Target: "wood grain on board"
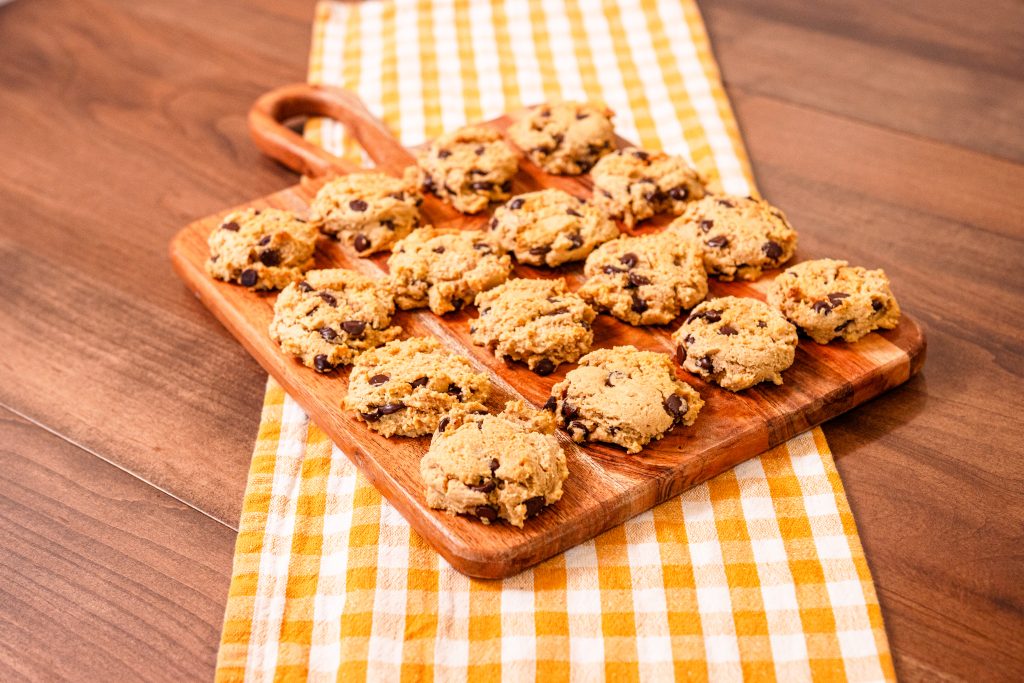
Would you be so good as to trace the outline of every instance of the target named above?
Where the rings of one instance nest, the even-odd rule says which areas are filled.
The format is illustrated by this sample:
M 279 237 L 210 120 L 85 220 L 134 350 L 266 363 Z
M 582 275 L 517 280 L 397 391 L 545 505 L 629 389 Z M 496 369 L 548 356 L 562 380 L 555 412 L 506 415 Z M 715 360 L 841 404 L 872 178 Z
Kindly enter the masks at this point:
M 895 330 L 869 336 L 854 344 L 839 343 L 823 346 L 803 339 L 783 387 L 761 385 L 737 395 L 687 375 L 707 402 L 693 428 L 677 428 L 633 457 L 616 447 L 592 443 L 582 448 L 561 435 L 571 473 L 562 499 L 520 529 L 504 525 L 483 526 L 476 520 L 429 510 L 424 499 L 418 464 L 429 443 L 429 437 L 384 439 L 340 406 L 347 390 L 346 371 L 321 376 L 282 353 L 267 335 L 275 296 L 212 280 L 205 272 L 208 234 L 219 228 L 224 212 L 189 225 L 175 238 L 170 251 L 178 273 L 225 326 L 288 391 L 420 533 L 461 572 L 487 578 L 506 577 L 577 544 L 797 434 L 906 381 L 924 362 L 924 335 L 915 322 L 906 316 Z M 346 123 L 380 168 L 399 175 L 414 159 L 350 92 L 299 84 L 278 89 L 258 101 L 249 119 L 254 137 L 262 150 L 297 170 L 324 177 L 353 170 L 276 122 L 300 115 L 329 115 Z M 473 309 L 438 317 L 425 310 L 399 313 L 395 320 L 409 336 L 434 336 L 490 374 L 495 390 L 488 407 L 498 411 L 507 399 L 523 398 L 540 407 L 571 366 L 562 366 L 549 377 L 540 377 L 520 364 L 506 364 L 468 338 Z M 624 345 L 670 353 L 675 351 L 669 335 L 675 326 L 633 327 L 602 315 L 595 323 L 595 349 Z M 363 260 L 333 241 L 320 239 L 316 267 L 346 267 L 378 278 L 386 275 L 386 254 Z M 555 185 L 581 196 L 590 193 L 586 178 L 549 176 L 525 159 L 513 184 L 514 194 Z M 248 204 L 259 208 L 270 206 L 305 214 L 319 183 L 312 180 Z M 429 197 L 422 208 L 427 223 L 473 230 L 486 229 L 487 215 L 461 216 Z M 517 265 L 515 275 L 522 277 L 564 276 L 574 290 L 583 281 L 580 263 L 551 270 Z M 712 283 L 712 295 L 760 296 L 772 275 L 757 283 Z M 511 121 L 508 116 L 483 124 L 503 131 Z

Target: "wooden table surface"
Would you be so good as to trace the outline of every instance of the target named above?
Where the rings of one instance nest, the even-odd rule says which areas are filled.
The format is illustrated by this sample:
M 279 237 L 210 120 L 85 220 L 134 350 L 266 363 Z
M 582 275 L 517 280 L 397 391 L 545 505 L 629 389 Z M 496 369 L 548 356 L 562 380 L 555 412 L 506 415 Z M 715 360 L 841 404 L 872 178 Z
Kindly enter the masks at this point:
M 265 375 L 175 278 L 166 255 L 170 236 L 189 220 L 289 185 L 295 177 L 259 156 L 245 132 L 245 112 L 257 94 L 305 76 L 313 1 L 19 0 L 0 11 L 0 378 L 0 678 L 208 679 L 212 674 L 247 466 L 258 421 Z M 1024 674 L 1024 352 L 1024 6 L 1018 0 L 897 2 L 704 0 L 702 6 L 762 190 L 789 213 L 807 249 L 886 268 L 903 306 L 927 327 L 930 355 L 923 376 L 826 426 L 878 587 L 898 673 L 903 679 L 1020 679 Z

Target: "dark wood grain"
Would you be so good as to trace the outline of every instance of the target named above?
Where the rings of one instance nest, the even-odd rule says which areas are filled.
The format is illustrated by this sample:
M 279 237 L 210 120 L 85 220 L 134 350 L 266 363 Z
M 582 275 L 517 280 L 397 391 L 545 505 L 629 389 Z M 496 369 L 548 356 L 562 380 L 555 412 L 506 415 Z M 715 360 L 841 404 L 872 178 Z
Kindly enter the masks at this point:
M 6 410 L 0 409 L 0 573 L 0 680 L 203 680 L 212 676 L 229 579 L 234 536 L 231 529 Z
M 1021 283 L 1019 184 L 993 194 L 1001 178 L 1020 178 L 1020 155 L 1024 138 L 1019 126 L 1021 4 L 1012 0 L 837 3 L 701 0 L 700 4 L 764 193 L 793 216 L 804 244 L 819 252 L 832 246 L 857 259 L 886 266 L 905 308 L 929 329 L 929 371 L 826 426 L 878 586 L 899 676 L 907 680 L 1021 680 L 1019 633 L 1024 631 L 1024 585 L 1019 580 L 1022 519 L 1019 397 L 1024 396 L 1020 319 L 977 297 Z M 246 134 L 245 110 L 263 90 L 305 77 L 314 1 L 19 0 L 0 9 L 0 235 L 7 250 L 0 264 L 0 401 L 232 524 L 237 521 L 265 377 L 254 361 L 173 277 L 164 245 L 183 222 L 292 184 L 293 175 L 261 157 Z M 136 362 L 167 337 L 178 341 L 140 369 Z M 53 334 L 66 342 L 58 360 L 40 340 Z M 69 667 L 87 653 L 65 652 Z M 39 594 L 56 578 L 40 577 Z M 182 658 L 200 650 L 181 646 Z
M 478 577 L 503 578 L 565 550 L 793 436 L 908 380 L 924 364 L 924 336 L 915 322 L 905 315 L 896 330 L 868 336 L 854 344 L 801 344 L 784 386 L 760 386 L 736 395 L 688 375 L 706 403 L 694 428 L 677 428 L 632 458 L 613 447 L 596 444 L 579 447 L 560 434 L 571 474 L 562 500 L 520 530 L 504 525 L 488 526 L 428 509 L 418 466 L 430 437 L 383 439 L 350 413 L 339 410 L 347 391 L 346 372 L 320 376 L 281 353 L 266 331 L 271 321 L 275 296 L 212 280 L 205 271 L 209 233 L 220 229 L 225 211 L 185 227 L 170 245 L 175 269 L 199 298 L 337 443 L 346 443 L 345 452 L 427 541 L 461 572 Z M 350 92 L 300 84 L 282 87 L 259 99 L 250 116 L 250 129 L 260 149 L 296 170 L 324 177 L 351 172 L 351 165 L 337 162 L 280 124 L 298 115 L 330 115 L 344 123 L 380 168 L 399 175 L 414 159 Z M 488 407 L 498 412 L 507 400 L 525 398 L 539 408 L 568 370 L 565 366 L 543 378 L 520 366 L 505 363 L 471 341 L 468 329 L 474 306 L 456 314 L 438 317 L 425 310 L 403 313 L 395 318 L 408 336 L 434 336 L 490 374 L 494 390 Z M 668 333 L 678 325 L 640 329 L 603 316 L 595 326 L 594 349 L 624 345 L 670 353 L 675 349 Z M 320 239 L 316 268 L 343 267 L 380 277 L 386 274 L 385 258 L 362 259 L 330 240 Z M 527 160 L 522 160 L 512 188 L 517 193 L 557 185 L 579 196 L 590 195 L 586 179 L 548 176 Z M 252 202 L 250 206 L 283 208 L 306 216 L 317 182 L 307 182 Z M 486 229 L 487 216 L 458 216 L 431 197 L 420 207 L 427 224 L 471 230 Z M 712 296 L 735 295 L 760 297 L 776 274 L 766 275 L 759 283 L 712 283 Z M 556 273 L 576 288 L 584 281 L 581 264 L 561 266 Z M 515 276 L 551 277 L 551 270 L 517 266 Z M 504 131 L 514 118 L 506 116 L 481 125 Z

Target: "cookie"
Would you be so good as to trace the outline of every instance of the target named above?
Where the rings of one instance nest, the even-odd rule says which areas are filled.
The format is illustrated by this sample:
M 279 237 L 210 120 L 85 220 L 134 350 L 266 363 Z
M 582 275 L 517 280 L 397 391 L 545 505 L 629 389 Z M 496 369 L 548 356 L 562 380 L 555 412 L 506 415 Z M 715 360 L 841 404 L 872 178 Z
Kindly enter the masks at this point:
M 487 375 L 476 371 L 468 359 L 454 354 L 434 338 L 413 338 L 393 341 L 364 353 L 354 363 L 349 379 L 349 388 L 343 405 L 354 412 L 370 428 L 384 436 L 417 436 L 432 433 L 444 415 L 457 405 L 468 404 L 479 408 L 489 395 L 490 385 Z
M 682 157 L 656 152 L 651 152 L 631 147 L 608 154 L 596 164 L 591 174 L 594 184 L 593 203 L 613 217 L 621 220 L 630 229 L 638 222 L 660 213 L 679 215 L 684 211 L 687 203 L 705 196 L 704 180 Z
M 478 293 L 500 284 L 507 279 L 512 267 L 511 260 L 495 237 L 485 232 L 474 230 L 445 229 L 426 227 L 413 231 L 408 237 L 396 244 L 388 263 L 392 290 L 399 308 L 410 309 L 428 306 L 435 314 L 442 315 L 472 302 Z
M 787 269 L 774 280 L 768 293 L 768 302 L 819 344 L 825 344 L 839 337 L 848 342 L 854 342 L 876 329 L 893 329 L 899 322 L 900 308 L 891 291 L 889 281 L 883 270 L 872 270 L 848 265 L 846 261 L 827 259 L 802 262 Z
M 614 114 L 610 109 L 598 103 L 562 102 L 537 106 L 508 129 L 508 134 L 513 143 L 527 154 L 531 161 L 548 173 L 563 175 L 576 175 L 588 172 L 601 157 L 610 152 L 614 146 L 613 126 L 611 120 Z
M 678 345 L 678 360 L 685 369 L 731 391 L 739 391 L 768 380 L 778 385 L 783 383 L 782 372 L 793 364 L 798 340 L 797 330 L 783 316 L 766 304 L 756 299 L 727 296 L 703 302 L 695 308 L 672 337 Z
M 476 303 L 480 315 L 470 326 L 471 337 L 476 344 L 490 347 L 498 357 L 526 362 L 530 369 L 541 375 L 548 375 L 561 363 L 575 361 L 590 350 L 593 340 L 592 323 L 597 314 L 581 297 L 569 291 L 564 279 L 549 280 L 520 278 L 511 280 L 476 296 Z
M 208 238 L 210 257 L 206 263 L 206 271 L 214 278 L 239 284 L 257 290 L 279 289 L 301 278 L 302 273 L 313 267 L 315 246 L 318 233 L 315 227 L 286 211 L 269 208 L 261 210 L 247 209 L 228 214 Z
M 692 307 L 707 295 L 708 285 L 700 251 L 692 243 L 665 232 L 632 237 L 624 236 L 601 245 L 587 259 L 584 270 L 587 280 L 577 292 L 598 309 L 632 325 L 665 324 L 676 318 L 682 310 Z
M 513 177 L 518 169 L 518 158 L 498 131 L 482 127 L 468 126 L 437 138 L 418 158 L 418 179 L 424 191 L 432 193 L 450 204 L 460 212 L 472 214 L 484 210 L 490 202 L 506 201 L 510 196 Z
M 445 510 L 451 514 L 464 514 L 476 517 L 486 525 L 501 519 L 522 529 L 525 520 L 561 499 L 568 472 L 565 455 L 554 434 L 555 426 L 550 414 L 535 410 L 520 401 L 510 401 L 498 416 L 476 411 L 470 406 L 457 406 L 442 420 L 420 465 L 427 503 L 432 508 Z
M 539 266 L 556 266 L 566 262 L 584 259 L 598 245 L 616 237 L 619 233 L 618 227 L 599 210 L 583 200 L 558 189 L 547 189 L 516 196 L 496 210 L 489 226 L 505 249 L 514 254 L 519 262 Z
M 310 207 L 310 222 L 324 233 L 333 236 L 362 255 L 388 250 L 399 240 L 408 235 L 420 222 L 418 207 L 422 200 L 417 189 L 404 181 L 381 173 L 354 173 L 332 179 L 321 187 Z
M 278 297 L 274 309 L 274 316 L 269 328 L 270 337 L 287 353 L 294 355 L 305 365 L 323 373 L 351 363 L 360 353 L 395 339 L 402 332 L 400 327 L 390 325 L 394 307 L 391 295 L 381 283 L 348 269 L 309 270 L 301 282 L 288 284 Z
M 797 234 L 781 211 L 764 200 L 731 196 L 709 196 L 689 205 L 688 209 L 668 227 L 702 247 L 706 272 L 723 280 L 756 280 L 765 269 L 776 268 L 793 257 L 797 242 Z
M 554 411 L 556 419 L 576 442 L 599 441 L 620 445 L 629 453 L 637 453 L 650 441 L 659 439 L 679 423 L 688 426 L 693 424 L 704 402 L 693 388 L 676 377 L 672 360 L 667 354 L 638 350 L 630 345 L 594 351 L 581 358 L 578 367 L 567 374 L 565 380 L 552 387 L 552 395 L 545 407 Z

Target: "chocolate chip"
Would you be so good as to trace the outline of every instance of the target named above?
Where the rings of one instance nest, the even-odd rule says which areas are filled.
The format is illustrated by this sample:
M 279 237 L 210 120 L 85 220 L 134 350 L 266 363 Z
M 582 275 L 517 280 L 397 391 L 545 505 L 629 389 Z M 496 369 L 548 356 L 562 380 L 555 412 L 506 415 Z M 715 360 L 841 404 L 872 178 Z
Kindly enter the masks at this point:
M 555 409 L 557 404 L 556 400 L 554 396 L 550 396 L 546 401 L 542 409 L 553 412 Z
M 492 247 L 486 243 L 480 242 L 476 242 L 472 245 L 474 249 L 480 251 L 485 255 L 493 253 Z
M 390 377 L 386 374 L 378 374 L 373 376 L 368 380 L 369 384 L 373 386 L 377 386 L 385 383 L 389 381 Z
M 767 324 L 765 321 L 759 320 L 756 325 L 760 328 L 767 328 Z
M 684 201 L 688 198 L 689 194 L 689 189 L 685 186 L 678 186 L 667 191 L 668 196 L 675 200 L 680 201 Z
M 387 219 L 380 221 L 380 225 L 390 231 L 394 231 L 395 227 L 394 220 Z
M 494 185 L 493 183 L 485 181 L 476 181 L 469 184 L 470 189 L 480 191 L 489 191 L 493 189 Z
M 360 337 L 364 334 L 367 323 L 363 321 L 353 320 L 342 322 L 341 325 L 342 330 L 352 337 Z
M 631 308 L 634 312 L 638 313 L 642 313 L 648 310 L 649 306 L 642 298 L 640 298 L 636 292 L 633 292 L 632 297 L 632 303 Z
M 712 358 L 709 356 L 696 360 L 696 365 L 699 369 L 703 370 L 708 373 L 714 373 L 714 367 Z
M 844 292 L 834 292 L 827 295 L 828 300 L 833 307 L 835 307 L 839 305 L 843 299 L 848 298 L 850 295 Z
M 545 376 L 551 374 L 555 368 L 554 362 L 547 358 L 543 358 L 538 362 L 534 368 L 535 373 L 541 376 Z
M 368 203 L 360 199 L 356 199 L 349 202 L 349 207 L 354 211 L 360 212 L 364 212 L 368 207 Z
M 513 181 L 510 180 L 503 182 L 500 187 L 503 192 L 510 192 L 512 188 L 512 182 Z
M 308 282 L 303 280 L 298 283 L 298 289 L 303 292 L 307 293 L 313 291 L 314 289 Z
M 474 151 L 477 156 L 479 156 L 483 155 L 485 151 L 485 147 L 481 145 L 481 146 L 476 147 Z
M 427 175 L 424 179 L 422 185 L 423 190 L 430 193 L 437 194 L 437 190 L 436 185 L 431 176 Z
M 664 202 L 665 198 L 665 194 L 661 190 L 660 188 L 656 188 L 646 193 L 645 193 L 644 197 L 648 202 L 658 204 Z
M 579 409 L 567 401 L 563 401 L 561 412 L 563 418 L 567 421 L 570 421 L 579 415 Z
M 638 287 L 646 285 L 649 285 L 651 281 L 648 277 L 641 275 L 635 272 L 630 272 L 628 276 L 629 285 L 633 287 Z
M 885 305 L 882 301 L 878 300 L 872 300 L 872 309 L 876 312 L 882 311 L 885 307 Z
M 521 208 L 524 204 L 525 200 L 518 197 L 511 200 L 508 205 L 508 208 L 512 210 L 517 210 Z
M 727 323 L 719 328 L 718 332 L 723 335 L 730 336 L 737 335 L 738 331 L 732 326 Z
M 438 158 L 443 159 L 449 157 L 451 154 L 450 150 L 442 149 L 438 151 L 437 156 Z
M 336 330 L 326 326 L 319 329 L 318 331 L 321 337 L 326 341 L 330 341 L 334 340 L 337 336 Z
M 210 262 L 212 263 L 216 263 L 219 259 L 219 255 L 212 255 L 210 258 Z
M 722 235 L 718 235 L 706 241 L 706 244 L 711 247 L 718 248 L 725 248 L 728 244 L 728 239 Z
M 496 229 L 498 225 L 498 221 L 497 218 L 492 217 L 492 218 L 489 222 L 489 229 L 492 230 Z
M 681 419 L 688 410 L 688 404 L 679 396 L 675 394 L 672 394 L 665 399 L 663 406 L 667 413 L 673 416 L 674 420 L 677 421 Z
M 271 239 L 271 235 L 265 235 L 259 240 L 258 245 L 260 246 L 264 246 L 269 243 Z
M 626 270 L 615 267 L 616 266 L 606 265 L 603 269 L 604 274 L 615 274 L 619 273 L 626 272 Z
M 250 287 L 255 285 L 258 279 L 258 275 L 256 271 L 252 269 L 245 269 L 240 275 L 240 283 L 244 286 Z
M 407 407 L 403 404 L 399 403 L 389 403 L 379 407 L 378 410 L 381 415 L 389 415 L 397 412 Z
M 490 480 L 478 485 L 468 485 L 467 488 L 476 491 L 483 493 L 488 493 L 496 489 L 496 483 L 492 480 Z
M 446 250 L 444 246 L 440 246 L 433 248 L 432 252 L 439 254 L 443 254 Z
M 455 396 L 459 401 L 463 400 L 463 391 L 461 387 L 454 383 L 450 383 L 446 391 L 447 394 Z
M 577 217 L 581 217 L 582 219 L 582 214 L 579 213 L 579 212 L 572 208 L 568 208 L 566 211 L 566 215 L 571 215 Z
M 405 201 L 405 193 L 401 191 L 400 192 L 390 193 L 388 196 L 397 200 L 401 201 Z
M 426 386 L 429 382 L 429 378 L 425 376 L 419 378 L 415 380 L 411 383 L 412 388 L 417 388 Z
M 609 191 L 602 189 L 601 192 L 605 197 L 611 199 L 612 195 Z
M 552 310 L 541 315 L 544 316 L 553 316 L 563 314 L 568 312 L 569 308 L 564 306 Z
M 852 320 L 848 320 L 833 329 L 836 332 L 840 332 L 844 330 L 851 322 L 854 322 Z
M 824 301 L 816 301 L 812 306 L 812 310 L 817 313 L 824 315 L 831 312 L 832 306 L 828 302 Z
M 355 236 L 353 243 L 354 246 L 357 251 L 367 251 L 371 246 L 371 242 L 364 234 L 360 233 Z
M 783 253 L 782 247 L 777 243 L 773 241 L 768 241 L 763 244 L 761 248 L 766 257 L 773 260 L 780 258 Z
M 617 378 L 622 376 L 622 373 L 617 371 L 609 372 L 605 379 L 604 384 L 608 387 L 612 387 L 616 386 L 612 381 L 613 378 Z
M 588 439 L 590 434 L 590 430 L 582 421 L 575 420 L 570 422 L 566 428 L 575 440 L 578 436 L 579 440 L 584 441 Z
M 275 249 L 268 249 L 259 254 L 259 258 L 260 262 L 267 266 L 271 267 L 279 265 L 281 261 L 281 253 Z
M 450 418 L 446 416 L 442 418 L 439 423 L 437 430 L 439 433 L 443 433 L 446 429 L 450 422 Z
M 360 413 L 361 417 L 368 422 L 374 422 L 380 419 L 381 415 L 379 410 L 373 410 L 375 411 Z
M 717 201 L 719 205 L 725 206 L 731 208 L 736 207 L 732 200 L 723 198 L 719 198 Z
M 699 223 L 699 227 L 704 234 L 710 231 L 714 224 L 714 220 L 701 220 Z
M 677 354 L 676 352 L 677 359 L 680 365 L 684 364 L 687 358 L 687 352 L 685 347 L 681 343 L 677 348 Z
M 318 295 L 321 299 L 333 307 L 336 307 L 337 303 L 336 298 L 332 295 L 326 292 L 319 292 Z
M 542 496 L 537 496 L 524 501 L 524 504 L 526 508 L 526 513 L 527 517 L 531 517 L 539 513 L 545 507 L 545 498 Z
M 649 154 L 643 150 L 635 149 L 632 152 L 633 156 L 637 158 L 645 161 L 649 159 Z
M 240 225 L 234 221 L 229 222 L 225 223 L 220 226 L 221 229 L 236 232 L 240 230 Z
M 493 458 L 489 464 L 489 468 L 493 474 L 500 467 L 500 463 L 498 459 Z
M 568 236 L 570 243 L 571 248 L 575 249 L 581 247 L 583 244 L 583 239 L 580 233 L 576 232 L 578 233 L 573 233 Z
M 540 246 L 529 249 L 529 254 L 537 256 L 543 256 L 551 250 L 551 246 Z
M 323 354 L 314 356 L 314 367 L 317 372 L 324 373 L 332 371 L 334 367 L 328 360 L 327 356 Z
M 498 516 L 497 512 L 492 506 L 482 505 L 475 508 L 474 513 L 478 518 L 493 522 L 497 520 Z
M 640 258 L 636 254 L 632 252 L 628 252 L 620 257 L 619 261 L 628 268 L 632 268 L 636 266 Z

